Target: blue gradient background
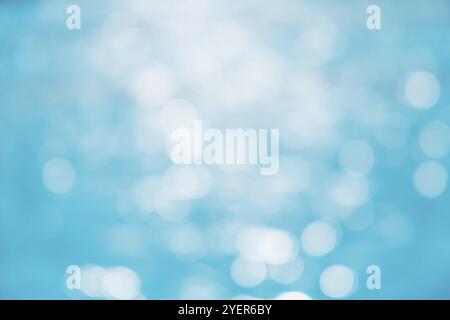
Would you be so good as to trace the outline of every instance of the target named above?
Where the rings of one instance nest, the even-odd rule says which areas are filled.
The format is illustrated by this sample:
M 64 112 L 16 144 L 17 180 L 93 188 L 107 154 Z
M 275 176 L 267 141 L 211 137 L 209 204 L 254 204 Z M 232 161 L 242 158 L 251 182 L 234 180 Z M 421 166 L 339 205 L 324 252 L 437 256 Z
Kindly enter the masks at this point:
M 288 291 L 301 291 L 316 299 L 329 298 L 320 290 L 320 275 L 329 265 L 342 264 L 354 271 L 355 286 L 346 299 L 450 299 L 450 218 L 448 189 L 433 199 L 423 197 L 414 187 L 413 176 L 417 166 L 431 159 L 417 143 L 420 132 L 431 120 L 450 121 L 450 2 L 445 0 L 379 1 L 282 1 L 0 1 L 0 299 L 89 299 L 89 295 L 65 289 L 67 265 L 122 266 L 133 270 L 140 280 L 140 298 L 157 299 L 208 298 L 230 299 L 240 295 L 269 299 Z M 166 147 L 166 135 L 160 127 L 161 110 L 173 99 L 185 99 L 203 122 L 214 128 L 280 128 L 280 155 L 282 180 L 259 176 L 255 167 L 225 170 L 206 166 L 209 185 L 202 198 L 183 201 L 190 210 L 175 222 L 140 206 L 134 195 L 144 177 L 160 177 L 173 168 Z M 231 277 L 230 268 L 239 254 L 234 245 L 239 229 L 251 226 L 274 227 L 292 236 L 305 267 L 299 279 L 287 285 L 267 278 L 254 287 L 242 287 Z M 363 205 L 370 204 L 375 217 L 363 231 L 349 230 L 338 214 L 342 207 L 329 198 L 328 187 L 335 176 L 344 174 L 338 156 L 345 142 L 363 138 L 373 149 L 374 163 L 369 173 L 362 178 L 369 188 Z M 439 100 L 429 109 L 412 108 L 404 95 L 405 79 L 416 70 L 431 72 L 440 83 Z M 308 255 L 300 243 L 301 231 L 314 220 L 330 221 L 339 235 L 335 248 L 321 258 Z M 61 156 L 72 164 L 77 179 L 67 193 L 53 194 L 46 186 L 42 173 L 47 160 Z M 309 177 L 320 185 L 314 192 L 290 190 L 290 171 L 300 158 L 310 163 Z M 369 31 L 366 27 L 366 7 L 373 2 L 382 8 L 382 31 Z M 365 287 L 367 265 L 378 264 L 382 271 L 382 290 L 369 290 Z M 66 29 L 66 7 L 72 3 L 81 6 L 82 30 Z M 169 238 L 187 244 L 185 254 L 172 247 Z M 157 186 L 143 191 L 149 198 L 159 190 Z M 448 169 L 449 156 L 436 160 Z M 294 159 L 293 166 L 282 166 L 285 158 Z M 307 42 L 302 34 L 315 29 Z M 142 70 L 154 70 L 142 76 Z

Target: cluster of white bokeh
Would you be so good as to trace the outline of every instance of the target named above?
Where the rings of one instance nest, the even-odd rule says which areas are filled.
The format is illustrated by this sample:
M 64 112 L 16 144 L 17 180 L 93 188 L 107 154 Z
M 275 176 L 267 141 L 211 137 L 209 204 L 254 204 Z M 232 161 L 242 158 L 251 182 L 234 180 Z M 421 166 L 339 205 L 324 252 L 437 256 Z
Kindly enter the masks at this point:
M 440 120 L 435 120 L 426 124 L 420 132 L 417 140 L 421 150 L 429 159 L 421 163 L 416 169 L 413 176 L 413 184 L 418 193 L 424 197 L 429 198 L 436 198 L 442 195 L 446 191 L 447 187 L 448 174 L 446 168 L 440 161 L 448 154 L 450 146 L 450 129 L 447 123 Z M 431 72 L 425 71 L 414 71 L 407 78 L 404 89 L 405 98 L 411 107 L 422 109 L 431 109 L 438 103 L 441 93 L 440 81 Z
M 81 293 L 90 298 L 99 299 L 132 300 L 145 299 L 144 295 L 140 292 L 141 286 L 141 281 L 136 272 L 127 267 L 119 266 L 107 268 L 97 265 L 86 265 L 81 270 Z
M 227 275 L 240 287 L 248 291 L 270 280 L 285 286 L 298 283 L 304 271 L 306 256 L 319 262 L 321 275 L 315 282 L 326 297 L 347 298 L 357 289 L 357 272 L 348 265 L 339 264 L 321 265 L 321 260 L 336 249 L 346 232 L 361 232 L 371 227 L 377 217 L 371 199 L 374 194 L 373 181 L 370 175 L 376 164 L 385 160 L 376 155 L 379 146 L 389 162 L 397 163 L 393 155 L 406 149 L 410 123 L 406 116 L 387 108 L 387 102 L 375 95 L 358 66 L 344 63 L 333 84 L 324 68 L 345 50 L 345 29 L 339 22 L 347 19 L 320 10 L 311 2 L 279 1 L 276 8 L 268 3 L 192 0 L 181 3 L 140 0 L 110 2 L 110 12 L 98 32 L 90 33 L 89 48 L 81 58 L 91 61 L 95 69 L 128 95 L 133 104 L 127 152 L 117 151 L 143 174 L 124 184 L 118 195 L 117 210 L 127 221 L 157 221 L 161 228 L 154 231 L 169 251 L 181 260 L 196 263 L 208 254 L 234 257 Z M 217 128 L 280 128 L 282 153 L 279 174 L 272 177 L 259 177 L 253 167 L 244 166 L 178 166 L 170 163 L 168 140 L 172 131 L 180 127 L 190 127 L 195 119 Z M 417 139 L 420 149 L 429 158 L 417 167 L 412 182 L 419 194 L 427 198 L 439 198 L 447 189 L 447 170 L 441 161 L 450 151 L 450 128 L 444 121 L 434 120 L 424 125 Z M 89 297 L 140 298 L 139 277 L 128 268 L 86 267 L 82 291 Z M 438 103 L 441 92 L 439 81 L 432 71 L 410 69 L 404 78 L 395 80 L 402 86 L 397 98 L 420 112 L 426 112 Z M 78 168 L 66 156 L 46 159 L 43 168 L 43 181 L 48 190 L 56 194 L 66 194 L 76 186 Z M 146 254 L 147 233 L 138 227 L 111 228 L 105 237 L 114 253 L 125 256 L 141 256 Z M 202 270 L 187 277 L 181 285 L 179 298 L 222 298 L 223 287 L 215 270 Z M 377 231 L 390 246 L 402 245 L 412 237 L 413 226 L 408 216 L 394 208 L 379 220 Z M 118 147 L 110 140 L 119 134 L 112 129 L 86 131 L 79 147 L 95 163 L 114 154 Z M 297 30 L 287 54 L 273 48 L 270 24 L 295 20 Z M 301 230 L 285 227 L 269 227 L 271 221 L 284 220 L 286 211 L 309 218 Z M 374 137 L 347 135 L 339 123 L 351 120 L 374 132 Z M 191 220 L 200 204 L 214 219 L 207 227 L 197 225 Z M 311 299 L 307 292 L 290 289 L 268 298 L 287 299 Z M 432 53 L 424 47 L 410 51 L 433 60 Z M 253 24 L 232 17 L 244 17 L 247 12 Z M 87 98 L 95 101 L 103 92 L 97 92 L 97 96 Z M 256 298 L 242 294 L 234 298 Z M 93 110 L 93 119 L 101 119 Z

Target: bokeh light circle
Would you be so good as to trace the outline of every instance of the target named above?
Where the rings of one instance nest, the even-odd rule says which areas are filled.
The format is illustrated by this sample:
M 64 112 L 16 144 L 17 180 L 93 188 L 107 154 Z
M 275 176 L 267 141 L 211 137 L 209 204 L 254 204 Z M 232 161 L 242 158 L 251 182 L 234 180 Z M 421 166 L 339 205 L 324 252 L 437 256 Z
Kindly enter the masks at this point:
M 296 291 L 287 291 L 289 292 L 284 292 L 275 297 L 276 300 L 312 300 L 312 298 L 308 295 L 302 292 Z
M 419 135 L 419 144 L 422 151 L 428 156 L 437 159 L 445 157 L 448 153 L 450 149 L 450 128 L 445 122 L 439 121 L 434 121 L 427 124 L 421 131 Z
M 327 296 L 333 298 L 342 298 L 346 297 L 351 294 L 352 290 L 354 289 L 355 279 L 355 275 L 351 269 L 343 265 L 332 265 L 323 271 L 320 277 L 320 288 L 323 293 Z
M 48 190 L 56 194 L 63 194 L 69 192 L 75 184 L 76 177 L 76 173 L 74 168 L 71 163 L 67 160 L 63 158 L 59 157 L 55 157 L 48 160 L 45 164 L 43 170 L 43 179 L 44 183 Z
M 128 268 L 124 267 L 114 267 L 107 270 L 102 279 L 102 289 L 105 296 L 111 299 L 127 300 L 136 299 L 140 296 L 140 280 L 137 274 L 132 270 Z
M 414 173 L 413 180 L 414 186 L 419 194 L 427 198 L 435 198 L 439 196 L 446 190 L 447 186 L 448 176 L 447 169 L 440 163 L 436 161 L 428 161 L 423 163 L 416 169 Z
M 288 284 L 293 283 L 299 279 L 303 271 L 304 267 L 304 261 L 299 258 L 282 265 L 270 265 L 268 268 L 270 278 L 279 283 L 284 284 Z
M 303 230 L 301 237 L 301 243 L 303 248 L 306 253 L 312 256 L 323 256 L 330 252 L 336 246 L 337 236 L 334 226 L 326 222 L 318 221 L 310 224 Z
M 440 96 L 440 86 L 439 82 L 435 76 L 431 73 L 424 71 L 415 71 L 407 78 L 404 89 L 405 98 L 412 107 L 422 109 L 428 109 L 434 106 L 437 102 Z
M 234 261 L 231 267 L 231 276 L 234 281 L 239 285 L 243 287 L 254 287 L 258 285 L 263 281 L 264 281 L 267 275 L 267 269 L 265 264 L 261 262 L 253 261 L 242 258 L 238 258 L 238 259 Z

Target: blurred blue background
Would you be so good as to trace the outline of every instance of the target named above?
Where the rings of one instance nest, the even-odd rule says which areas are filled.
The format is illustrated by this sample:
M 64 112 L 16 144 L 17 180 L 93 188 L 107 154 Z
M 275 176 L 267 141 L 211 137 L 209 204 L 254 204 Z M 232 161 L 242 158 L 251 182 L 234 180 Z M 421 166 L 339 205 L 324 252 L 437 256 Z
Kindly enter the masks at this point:
M 450 223 L 448 177 L 450 141 L 450 2 L 445 0 L 373 1 L 214 1 L 198 0 L 176 1 L 0 1 L 0 299 L 216 299 L 255 298 L 450 299 Z M 280 174 L 260 177 L 256 167 L 174 166 L 168 155 L 167 139 L 174 127 L 197 119 L 214 128 L 280 128 Z M 369 31 L 366 26 L 366 8 L 372 3 L 381 7 L 382 30 Z M 82 270 L 82 290 L 66 289 L 66 267 L 77 264 Z M 66 8 L 72 4 L 81 6 L 81 30 L 66 29 Z M 377 264 L 381 270 L 381 290 L 368 290 L 366 267 Z

